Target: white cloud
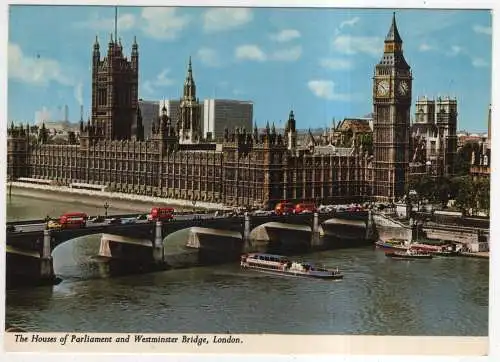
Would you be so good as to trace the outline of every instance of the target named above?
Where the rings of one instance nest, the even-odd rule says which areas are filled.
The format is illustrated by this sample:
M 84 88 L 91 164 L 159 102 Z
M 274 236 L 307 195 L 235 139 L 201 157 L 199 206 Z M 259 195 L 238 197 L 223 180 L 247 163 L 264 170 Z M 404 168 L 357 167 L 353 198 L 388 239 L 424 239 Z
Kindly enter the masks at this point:
M 242 46 L 238 46 L 235 50 L 235 57 L 240 60 L 248 60 L 259 61 L 261 62 L 266 60 L 267 58 L 266 54 L 262 51 L 258 45 L 240 45 Z
M 154 80 L 146 80 L 142 85 L 142 89 L 147 93 L 151 94 L 155 93 L 155 92 L 157 88 L 166 87 L 170 86 L 175 84 L 175 81 L 171 78 L 170 78 L 166 76 L 170 73 L 170 69 L 163 69 L 156 77 Z
M 419 51 L 423 52 L 427 52 L 428 51 L 433 50 L 433 47 L 426 43 L 421 43 L 419 47 Z
M 189 15 L 179 15 L 176 8 L 150 7 L 142 9 L 141 18 L 141 22 L 140 20 L 142 30 L 146 35 L 159 40 L 171 40 L 177 38 L 180 32 L 189 24 L 192 19 Z
M 25 55 L 19 45 L 11 43 L 8 44 L 8 77 L 19 81 L 33 85 L 43 86 L 47 85 L 51 82 L 55 82 L 67 86 L 74 86 L 75 84 L 74 79 L 63 70 L 59 62 L 53 59 L 47 58 L 39 54 L 34 54 L 30 56 Z
M 360 18 L 358 17 L 354 17 L 354 18 L 341 22 L 339 29 L 341 29 L 345 27 L 345 26 L 349 26 L 351 27 L 355 25 L 355 24 L 359 22 Z
M 295 61 L 299 59 L 302 54 L 302 47 L 300 46 L 296 46 L 286 49 L 275 50 L 271 55 L 270 58 L 271 60 L 280 61 Z
M 472 65 L 477 68 L 482 67 L 487 67 L 489 65 L 488 62 L 481 58 L 473 58 L 472 61 Z
M 363 53 L 368 54 L 373 56 L 377 56 L 381 55 L 381 44 L 383 44 L 383 38 L 377 37 L 369 37 L 346 35 L 340 35 L 335 37 L 333 41 L 333 46 L 335 50 L 341 53 L 352 55 L 359 53 Z
M 328 80 L 312 80 L 307 83 L 308 87 L 316 97 L 317 97 L 329 100 L 346 101 L 352 100 L 351 99 L 350 95 L 347 94 L 335 93 L 335 82 Z
M 203 27 L 206 32 L 212 32 L 221 31 L 238 27 L 250 22 L 253 18 L 253 14 L 251 10 L 247 8 L 214 8 L 206 11 L 203 15 Z
M 84 83 L 80 82 L 75 86 L 74 91 L 74 95 L 79 105 L 83 105 L 83 84 Z
M 167 8 L 163 7 L 145 7 L 139 16 L 132 14 L 122 14 L 118 16 L 118 32 L 127 31 L 134 28 L 139 29 L 146 35 L 158 40 L 171 40 L 177 38 L 180 32 L 189 24 L 192 19 L 189 15 L 183 15 L 178 13 L 178 9 L 171 7 Z M 96 14 L 91 18 L 84 21 L 75 23 L 75 27 L 80 28 L 86 28 L 94 30 L 107 30 L 112 33 L 114 26 L 114 17 L 103 17 Z
M 285 29 L 278 32 L 280 33 L 270 35 L 270 38 L 275 41 L 280 42 L 287 42 L 297 38 L 301 38 L 301 34 L 298 30 L 294 29 Z
M 198 50 L 197 55 L 201 62 L 206 65 L 212 67 L 216 67 L 221 65 L 221 62 L 218 55 L 217 51 L 211 48 L 203 47 Z
M 463 48 L 459 46 L 456 45 L 452 46 L 450 51 L 447 54 L 450 56 L 456 56 L 465 52 L 464 48 Z
M 319 60 L 319 64 L 324 68 L 330 69 L 333 70 L 344 70 L 351 69 L 353 64 L 349 61 L 345 59 L 335 58 L 323 58 Z
M 473 31 L 479 34 L 483 34 L 490 35 L 492 34 L 492 29 L 491 27 L 487 27 L 479 25 L 474 25 L 473 27 Z
M 110 32 L 114 31 L 114 24 L 115 20 L 113 16 L 107 17 L 103 17 L 96 13 L 90 18 L 90 19 L 73 23 L 76 28 L 87 28 L 99 31 L 100 30 L 106 30 Z M 132 14 L 122 14 L 118 16 L 117 22 L 117 26 L 119 31 L 126 31 L 132 29 L 136 24 L 136 17 Z

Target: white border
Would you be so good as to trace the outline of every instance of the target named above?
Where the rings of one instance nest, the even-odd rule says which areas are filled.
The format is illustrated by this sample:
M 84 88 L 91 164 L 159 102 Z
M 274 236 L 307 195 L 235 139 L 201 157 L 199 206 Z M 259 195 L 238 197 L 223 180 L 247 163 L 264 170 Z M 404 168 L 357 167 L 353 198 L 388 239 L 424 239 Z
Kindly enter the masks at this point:
M 0 57 L 0 78 L 2 82 L 0 88 L 0 109 L 4 111 L 3 121 L 0 129 L 2 166 L 1 170 L 4 181 L 6 174 L 5 159 L 6 151 L 7 79 L 8 4 L 93 5 L 137 5 L 146 6 L 150 5 L 163 6 L 171 5 L 194 6 L 261 6 L 276 7 L 280 6 L 293 7 L 334 7 L 355 8 L 366 7 L 389 8 L 455 8 L 494 9 L 493 20 L 493 53 L 492 74 L 492 139 L 496 138 L 496 126 L 499 91 L 498 49 L 499 45 L 498 2 L 491 0 L 467 1 L 452 0 L 444 1 L 415 1 L 379 0 L 375 3 L 361 0 L 314 1 L 298 0 L 293 1 L 267 0 L 204 0 L 154 0 L 139 1 L 135 0 L 107 1 L 92 0 L 82 1 L 68 1 L 54 0 L 50 2 L 44 1 L 25 0 L 25 1 L 0 2 L 0 33 L 4 42 L 5 49 Z M 466 361 L 487 360 L 500 360 L 500 334 L 498 330 L 499 315 L 498 306 L 494 297 L 499 295 L 498 279 L 500 258 L 494 236 L 491 240 L 490 295 L 490 325 L 489 329 L 490 347 L 490 357 L 467 358 L 408 357 L 403 358 L 414 360 Z M 48 361 L 54 358 L 66 361 L 71 360 L 85 361 L 98 356 L 86 355 L 67 355 L 9 354 L 5 356 L 10 361 L 24 361 L 29 360 Z M 218 361 L 233 360 L 235 359 L 253 361 L 257 359 L 266 360 L 271 359 L 275 361 L 294 360 L 299 357 L 287 356 L 231 355 L 205 355 L 203 359 Z M 358 357 L 336 356 L 324 357 L 312 356 L 308 357 L 300 356 L 301 360 L 313 360 L 318 362 L 323 360 L 386 361 L 399 361 L 401 356 L 380 356 Z M 497 235 L 500 222 L 496 208 L 492 205 L 491 214 L 491 236 Z M 136 355 L 102 355 L 99 360 L 119 359 L 125 362 L 138 360 Z M 497 177 L 494 171 L 491 177 L 491 200 L 500 200 L 499 196 Z M 201 359 L 201 355 L 170 355 L 167 359 L 189 361 Z M 0 308 L 0 314 L 4 319 L 5 307 L 5 280 L 1 278 L 0 290 L 3 298 Z M 492 146 L 492 170 L 496 170 L 496 165 L 500 165 L 496 149 Z M 0 200 L 5 204 L 5 183 L 0 181 Z M 150 360 L 164 360 L 165 356 L 146 355 L 139 358 Z M 5 224 L 5 207 L 0 207 L 0 223 Z M 3 241 L 0 246 L 3 258 L 5 254 Z M 5 275 L 5 261 L 1 265 L 3 275 Z

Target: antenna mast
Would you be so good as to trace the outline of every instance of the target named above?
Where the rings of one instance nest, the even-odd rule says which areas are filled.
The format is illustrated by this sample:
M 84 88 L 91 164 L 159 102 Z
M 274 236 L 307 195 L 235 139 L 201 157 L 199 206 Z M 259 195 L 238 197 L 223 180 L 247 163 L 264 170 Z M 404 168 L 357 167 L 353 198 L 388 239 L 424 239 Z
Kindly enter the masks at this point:
M 118 11 L 118 6 L 115 6 L 115 40 L 116 44 L 118 42 L 117 33 L 117 27 Z

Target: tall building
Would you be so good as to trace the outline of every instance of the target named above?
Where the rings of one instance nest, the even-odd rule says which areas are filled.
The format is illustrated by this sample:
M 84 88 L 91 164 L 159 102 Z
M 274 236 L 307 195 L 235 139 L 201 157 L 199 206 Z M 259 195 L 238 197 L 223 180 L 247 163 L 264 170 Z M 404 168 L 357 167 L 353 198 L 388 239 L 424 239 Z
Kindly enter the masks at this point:
M 196 96 L 196 86 L 193 78 L 191 56 L 189 60 L 187 76 L 184 85 L 184 91 L 180 103 L 180 117 L 177 123 L 177 128 L 179 131 L 179 142 L 182 144 L 197 144 L 202 140 L 201 117 L 201 107 L 199 100 Z
M 373 94 L 374 116 L 373 130 L 374 164 L 374 177 L 373 194 L 377 199 L 393 201 L 403 196 L 405 192 L 405 183 L 409 160 L 409 137 L 412 79 L 412 73 L 403 55 L 403 43 L 397 28 L 395 14 L 393 14 L 392 24 L 384 42 L 384 51 L 381 61 L 376 65 L 373 80 Z
M 436 100 L 425 97 L 419 97 L 416 102 L 415 107 L 416 111 L 415 116 L 415 121 L 411 128 L 411 142 L 412 146 L 410 163 L 412 172 L 419 173 L 427 173 L 433 176 L 451 176 L 454 172 L 457 144 L 457 100 L 446 97 L 438 97 Z M 421 169 L 421 172 L 417 172 L 416 169 Z
M 383 60 L 375 67 L 374 88 L 374 156 L 370 155 L 364 144 L 354 137 L 350 145 L 319 144 L 309 131 L 311 142 L 301 146 L 297 139 L 297 119 L 291 110 L 283 133 L 278 132 L 274 124 L 267 124 L 264 130 L 250 129 L 249 124 L 235 124 L 228 115 L 228 125 L 214 121 L 213 130 L 217 136 L 219 127 L 223 127 L 222 139 L 214 142 L 203 138 L 202 108 L 196 95 L 196 87 L 190 58 L 179 107 L 172 106 L 170 110 L 179 109 L 178 119 L 174 120 L 165 103 L 152 124 L 150 137 L 144 137 L 143 115 L 137 99 L 138 61 L 138 46 L 134 39 L 130 61 L 124 58 L 120 42 L 111 41 L 105 58 L 101 60 L 98 41 L 94 44 L 92 65 L 92 117 L 85 123 L 81 120 L 79 144 L 52 144 L 44 124 L 40 127 L 38 140 L 34 142 L 28 136 L 30 132 L 13 125 L 8 129 L 8 176 L 12 179 L 28 178 L 33 179 L 54 180 L 60 185 L 75 185 L 118 192 L 196 201 L 214 202 L 234 206 L 271 207 L 282 200 L 328 203 L 360 202 L 375 196 L 379 199 L 394 199 L 403 194 L 408 156 L 408 136 L 411 93 L 411 72 L 402 54 L 402 43 L 393 17 L 391 29 L 386 39 Z
M 98 137 L 109 140 L 121 140 L 130 139 L 132 135 L 132 128 L 136 127 L 138 103 L 138 79 L 139 59 L 138 46 L 134 37 L 130 61 L 123 53 L 123 48 L 120 40 L 116 39 L 111 35 L 106 56 L 102 60 L 100 54 L 100 47 L 97 36 L 95 40 L 92 61 L 92 124 L 103 131 Z
M 222 139 L 224 132 L 224 128 L 233 129 L 237 127 L 241 129 L 245 129 L 250 132 L 253 126 L 253 103 L 249 101 L 218 99 L 204 99 L 203 112 L 204 119 L 203 126 L 203 134 L 205 138 Z
M 144 129 L 144 134 L 145 138 L 151 137 L 152 131 L 152 126 L 154 121 L 156 121 L 161 114 L 160 109 L 160 101 L 151 101 L 139 99 L 138 104 L 142 116 L 142 120 Z

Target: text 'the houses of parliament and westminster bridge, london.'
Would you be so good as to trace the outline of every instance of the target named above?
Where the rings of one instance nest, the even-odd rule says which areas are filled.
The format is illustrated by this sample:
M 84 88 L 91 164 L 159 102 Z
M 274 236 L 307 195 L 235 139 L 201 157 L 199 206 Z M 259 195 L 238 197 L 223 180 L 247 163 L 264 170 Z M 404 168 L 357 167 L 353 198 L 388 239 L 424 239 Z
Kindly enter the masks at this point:
M 101 58 L 101 48 L 97 38 L 93 46 L 92 63 L 92 116 L 86 123 L 81 119 L 78 144 L 49 144 L 45 128 L 41 127 L 36 141 L 31 138 L 29 126 L 11 126 L 8 131 L 8 176 L 10 180 L 24 178 L 52 180 L 63 186 L 78 183 L 101 185 L 112 191 L 187 200 L 211 202 L 234 206 L 271 207 L 281 200 L 297 201 L 306 200 L 328 203 L 368 200 L 395 201 L 405 194 L 405 181 L 411 172 L 418 172 L 410 161 L 410 113 L 412 94 L 412 72 L 403 55 L 403 45 L 394 16 L 384 43 L 382 58 L 375 68 L 373 78 L 373 151 L 371 155 L 360 141 L 354 138 L 351 147 L 338 147 L 332 144 L 310 144 L 305 147 L 298 145 L 295 115 L 291 110 L 283 134 L 278 133 L 273 125 L 267 124 L 265 130 L 226 129 L 222 142 L 203 138 L 201 126 L 201 106 L 196 95 L 196 87 L 190 58 L 180 105 L 179 119 L 174 123 L 163 108 L 163 114 L 154 122 L 151 135 L 145 135 L 138 100 L 139 46 L 134 38 L 130 58 L 125 57 L 120 40 L 111 36 L 105 58 Z M 435 105 L 441 110 L 437 125 L 441 147 L 438 151 L 436 167 L 439 173 L 444 175 L 452 172 L 456 140 L 457 109 L 455 100 L 446 99 Z

